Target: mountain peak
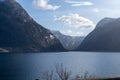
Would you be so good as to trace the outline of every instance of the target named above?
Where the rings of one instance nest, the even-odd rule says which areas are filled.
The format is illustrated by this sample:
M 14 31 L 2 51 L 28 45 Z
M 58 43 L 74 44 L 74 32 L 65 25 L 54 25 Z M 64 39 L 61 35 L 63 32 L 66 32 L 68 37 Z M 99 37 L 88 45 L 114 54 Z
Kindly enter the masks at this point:
M 58 31 L 52 31 L 52 32 L 60 41 L 64 47 L 65 49 L 70 50 L 74 50 L 80 45 L 84 38 L 85 37 L 80 36 L 82 37 L 78 36 L 69 36 L 65 35 Z
M 24 9 L 21 5 L 14 0 L 1 0 L 0 5 L 0 47 L 3 51 L 4 49 L 10 52 L 38 52 L 45 51 L 43 52 L 52 51 L 65 51 L 65 50 L 57 38 L 47 29 L 35 22 Z
M 117 19 L 113 18 L 106 17 L 104 18 L 100 21 L 99 22 L 96 27 L 97 28 L 101 28 L 102 26 L 103 25 L 104 25 L 108 23 L 112 22 Z
M 87 36 L 83 41 L 79 48 L 79 50 L 86 51 L 103 51 L 114 52 L 112 51 L 116 52 L 120 51 L 120 44 L 119 46 L 120 42 L 120 36 L 119 38 L 120 30 L 120 18 L 115 18 L 117 19 L 113 18 L 105 18 L 101 20 L 96 27 L 97 28 L 88 35 Z
M 5 11 L 1 13 L 0 15 L 8 15 L 9 17 L 13 17 L 14 15 L 16 17 L 24 18 L 24 21 L 27 21 L 32 19 L 24 9 L 22 6 L 17 3 L 15 0 L 0 0 L 3 1 L 3 3 L 0 3 L 0 9 L 1 11 Z M 10 15 L 10 16 L 9 15 Z

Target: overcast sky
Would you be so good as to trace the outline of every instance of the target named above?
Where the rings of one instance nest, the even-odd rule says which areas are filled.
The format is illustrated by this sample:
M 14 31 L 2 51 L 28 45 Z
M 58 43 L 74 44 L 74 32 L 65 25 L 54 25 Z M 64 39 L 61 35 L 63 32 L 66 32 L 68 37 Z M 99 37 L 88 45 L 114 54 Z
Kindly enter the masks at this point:
M 46 28 L 50 29 L 51 30 L 58 30 L 65 34 L 75 36 L 81 36 L 86 35 L 95 28 L 95 26 L 99 20 L 100 21 L 102 18 L 107 17 L 111 17 L 113 18 L 120 17 L 120 0 L 17 0 L 24 8 L 30 15 L 30 16 L 40 24 Z

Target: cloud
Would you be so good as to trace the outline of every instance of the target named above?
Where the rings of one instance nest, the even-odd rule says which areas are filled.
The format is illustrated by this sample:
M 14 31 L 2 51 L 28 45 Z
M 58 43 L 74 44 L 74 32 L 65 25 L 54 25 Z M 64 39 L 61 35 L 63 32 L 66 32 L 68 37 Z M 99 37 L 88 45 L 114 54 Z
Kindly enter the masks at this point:
M 97 13 L 101 11 L 97 8 L 94 8 L 92 11 Z
M 66 2 L 71 4 L 71 6 L 89 6 L 93 5 L 93 3 L 88 1 L 76 1 L 70 0 L 66 0 Z
M 94 28 L 95 26 L 95 24 L 90 20 L 80 16 L 80 15 L 76 13 L 74 14 L 72 13 L 68 15 L 63 15 L 59 17 L 57 17 L 55 16 L 54 20 L 57 21 L 59 21 L 65 24 L 70 27 L 82 29 L 89 28 Z
M 33 0 L 33 2 L 32 3 L 34 7 L 39 8 L 45 10 L 55 10 L 59 8 L 60 8 L 60 6 L 48 4 L 49 0 Z
M 84 36 L 86 35 L 82 32 L 78 31 L 74 31 L 69 29 L 70 30 L 61 30 L 60 32 L 65 35 L 76 36 Z

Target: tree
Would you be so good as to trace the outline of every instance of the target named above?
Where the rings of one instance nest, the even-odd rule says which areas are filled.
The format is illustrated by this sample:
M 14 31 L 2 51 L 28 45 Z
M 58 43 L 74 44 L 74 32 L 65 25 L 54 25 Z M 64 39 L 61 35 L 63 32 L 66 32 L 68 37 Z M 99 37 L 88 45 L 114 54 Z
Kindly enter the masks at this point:
M 46 80 L 54 80 L 53 77 L 53 70 L 51 71 L 45 71 L 43 74 L 43 79 Z
M 55 66 L 56 72 L 57 74 L 60 79 L 61 80 L 68 80 L 69 79 L 71 75 L 71 71 L 67 71 L 63 66 L 62 64 L 58 64 Z

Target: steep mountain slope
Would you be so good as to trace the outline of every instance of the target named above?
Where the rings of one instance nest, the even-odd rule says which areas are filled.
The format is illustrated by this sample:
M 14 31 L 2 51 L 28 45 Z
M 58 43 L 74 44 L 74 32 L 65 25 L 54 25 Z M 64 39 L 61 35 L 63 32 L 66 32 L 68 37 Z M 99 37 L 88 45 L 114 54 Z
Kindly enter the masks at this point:
M 52 31 L 52 32 L 60 41 L 64 47 L 65 49 L 70 50 L 76 50 L 74 49 L 78 48 L 78 45 L 79 47 L 82 41 L 83 41 L 84 37 L 80 36 L 82 37 L 78 36 L 68 36 L 63 34 L 58 31 Z
M 11 52 L 40 52 L 57 51 L 65 51 L 65 50 L 62 46 L 58 39 L 48 30 L 43 27 L 34 21 L 20 5 L 14 0 L 0 0 L 0 52 L 4 51 Z
M 120 51 L 120 18 L 115 19 L 111 18 L 105 18 L 99 22 L 96 27 L 94 31 L 91 32 L 84 40 L 78 50 L 85 51 L 107 51 L 109 52 L 114 51 L 118 52 L 116 51 Z

